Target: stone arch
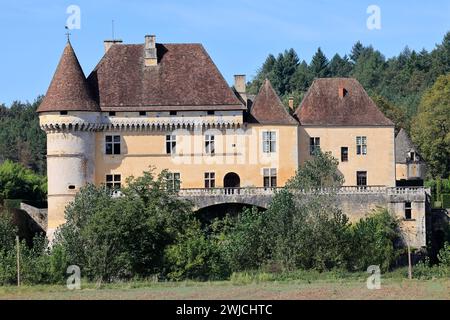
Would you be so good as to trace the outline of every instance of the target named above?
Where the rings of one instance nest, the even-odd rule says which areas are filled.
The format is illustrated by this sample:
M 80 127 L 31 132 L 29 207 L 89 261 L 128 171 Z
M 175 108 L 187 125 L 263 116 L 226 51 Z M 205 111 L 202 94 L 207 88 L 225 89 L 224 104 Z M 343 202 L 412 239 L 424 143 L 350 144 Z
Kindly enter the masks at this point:
M 240 188 L 240 178 L 238 174 L 234 172 L 229 172 L 224 176 L 223 183 L 224 188 Z

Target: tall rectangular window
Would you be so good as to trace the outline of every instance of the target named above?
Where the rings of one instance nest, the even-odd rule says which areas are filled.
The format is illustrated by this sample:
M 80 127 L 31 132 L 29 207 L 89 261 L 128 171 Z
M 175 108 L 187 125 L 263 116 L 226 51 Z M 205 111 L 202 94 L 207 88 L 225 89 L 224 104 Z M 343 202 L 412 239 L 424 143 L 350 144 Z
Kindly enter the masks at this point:
M 357 186 L 367 186 L 367 171 L 357 171 Z
M 207 172 L 204 174 L 205 182 L 205 188 L 215 188 L 215 173 L 213 172 Z
M 205 150 L 206 154 L 212 155 L 215 154 L 215 136 L 213 135 L 205 135 Z
M 105 153 L 109 155 L 118 154 L 122 153 L 121 152 L 121 139 L 120 135 L 106 135 L 105 138 Z
M 175 191 L 178 191 L 180 188 L 181 181 L 180 180 L 180 173 L 177 173 L 169 172 L 167 178 L 168 189 Z
M 266 153 L 272 153 L 276 152 L 276 132 L 272 131 L 267 131 L 263 132 L 263 152 Z
M 357 136 L 356 139 L 356 145 L 357 155 L 366 155 L 367 153 L 367 137 L 365 136 Z
M 277 187 L 277 170 L 274 168 L 264 168 L 263 171 L 263 183 L 265 188 L 272 188 Z
M 412 207 L 411 202 L 407 201 L 409 202 L 405 202 L 405 219 L 408 220 L 412 219 Z
M 310 155 L 314 155 L 316 152 L 320 151 L 320 137 L 310 137 Z
M 176 136 L 174 135 L 166 135 L 166 153 L 169 154 L 175 154 L 176 152 Z
M 121 188 L 121 175 L 119 174 L 110 174 L 106 175 L 106 186 L 107 188 L 117 190 Z
M 341 162 L 347 162 L 348 160 L 348 147 L 341 147 Z

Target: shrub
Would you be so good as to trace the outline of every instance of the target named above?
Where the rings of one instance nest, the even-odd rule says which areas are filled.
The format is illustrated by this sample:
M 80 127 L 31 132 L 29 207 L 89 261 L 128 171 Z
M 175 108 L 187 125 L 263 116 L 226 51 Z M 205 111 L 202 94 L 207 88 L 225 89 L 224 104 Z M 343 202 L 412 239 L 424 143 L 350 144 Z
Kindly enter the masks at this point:
M 83 275 L 92 280 L 110 281 L 116 279 L 129 279 L 136 276 L 143 277 L 162 272 L 164 253 L 166 247 L 175 243 L 176 239 L 188 229 L 193 220 L 191 204 L 178 198 L 173 192 L 167 189 L 166 171 L 155 177 L 150 170 L 138 178 L 131 177 L 127 181 L 127 186 L 121 189 L 123 196 L 116 198 L 112 198 L 109 191 L 103 186 L 98 187 L 89 185 L 80 190 L 75 199 L 66 209 L 66 223 L 57 231 L 56 242 L 65 248 L 69 263 L 80 266 Z
M 444 247 L 439 251 L 438 256 L 438 260 L 440 265 L 445 266 L 450 268 L 450 243 L 446 242 L 444 245 Z
M 243 212 L 239 214 L 236 219 L 226 218 L 225 227 L 225 240 L 223 241 L 224 255 L 226 258 L 232 271 L 236 271 L 254 269 L 258 268 L 264 261 L 267 253 L 263 245 L 264 239 L 264 235 L 262 231 L 262 224 L 264 213 L 260 212 L 255 208 L 245 208 Z
M 5 199 L 24 199 L 36 201 L 42 201 L 46 198 L 47 186 L 46 177 L 41 176 L 26 168 L 22 165 L 8 160 L 0 165 L 0 200 Z
M 382 272 L 386 272 L 399 255 L 399 251 L 395 247 L 395 243 L 399 240 L 400 234 L 398 223 L 394 217 L 390 215 L 388 211 L 380 208 L 371 215 L 358 221 L 351 228 L 351 256 L 348 258 L 350 270 L 366 270 L 369 265 L 379 265 Z
M 168 271 L 168 278 L 176 281 L 184 279 L 209 280 L 218 280 L 227 278 L 229 275 L 229 269 L 224 259 L 220 245 L 217 240 L 212 237 L 207 237 L 199 227 L 190 229 L 187 233 L 182 236 L 177 243 L 168 247 L 165 254 Z

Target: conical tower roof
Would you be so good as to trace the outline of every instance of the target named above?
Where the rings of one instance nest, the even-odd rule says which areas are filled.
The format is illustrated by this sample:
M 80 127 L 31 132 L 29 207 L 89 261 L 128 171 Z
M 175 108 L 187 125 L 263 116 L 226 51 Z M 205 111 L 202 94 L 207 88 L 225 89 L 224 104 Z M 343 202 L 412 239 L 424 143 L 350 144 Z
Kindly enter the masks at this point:
M 100 111 L 99 106 L 92 97 L 91 91 L 70 41 L 68 41 L 65 47 L 59 63 L 47 92 L 37 111 L 38 112 L 67 111 Z

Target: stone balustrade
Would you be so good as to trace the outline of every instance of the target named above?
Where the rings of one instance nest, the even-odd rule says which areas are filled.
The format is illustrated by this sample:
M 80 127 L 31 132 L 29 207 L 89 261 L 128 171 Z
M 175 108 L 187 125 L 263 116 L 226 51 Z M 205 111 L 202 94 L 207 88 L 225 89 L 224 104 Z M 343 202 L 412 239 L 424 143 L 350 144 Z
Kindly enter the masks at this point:
M 344 186 L 339 188 L 331 188 L 309 189 L 295 190 L 294 193 L 301 194 L 376 194 L 399 195 L 406 194 L 415 195 L 427 193 L 431 193 L 428 188 L 418 187 L 396 187 L 374 186 Z M 221 196 L 252 195 L 272 195 L 283 188 L 246 187 L 241 188 L 200 188 L 180 189 L 178 194 L 182 197 L 211 196 Z

